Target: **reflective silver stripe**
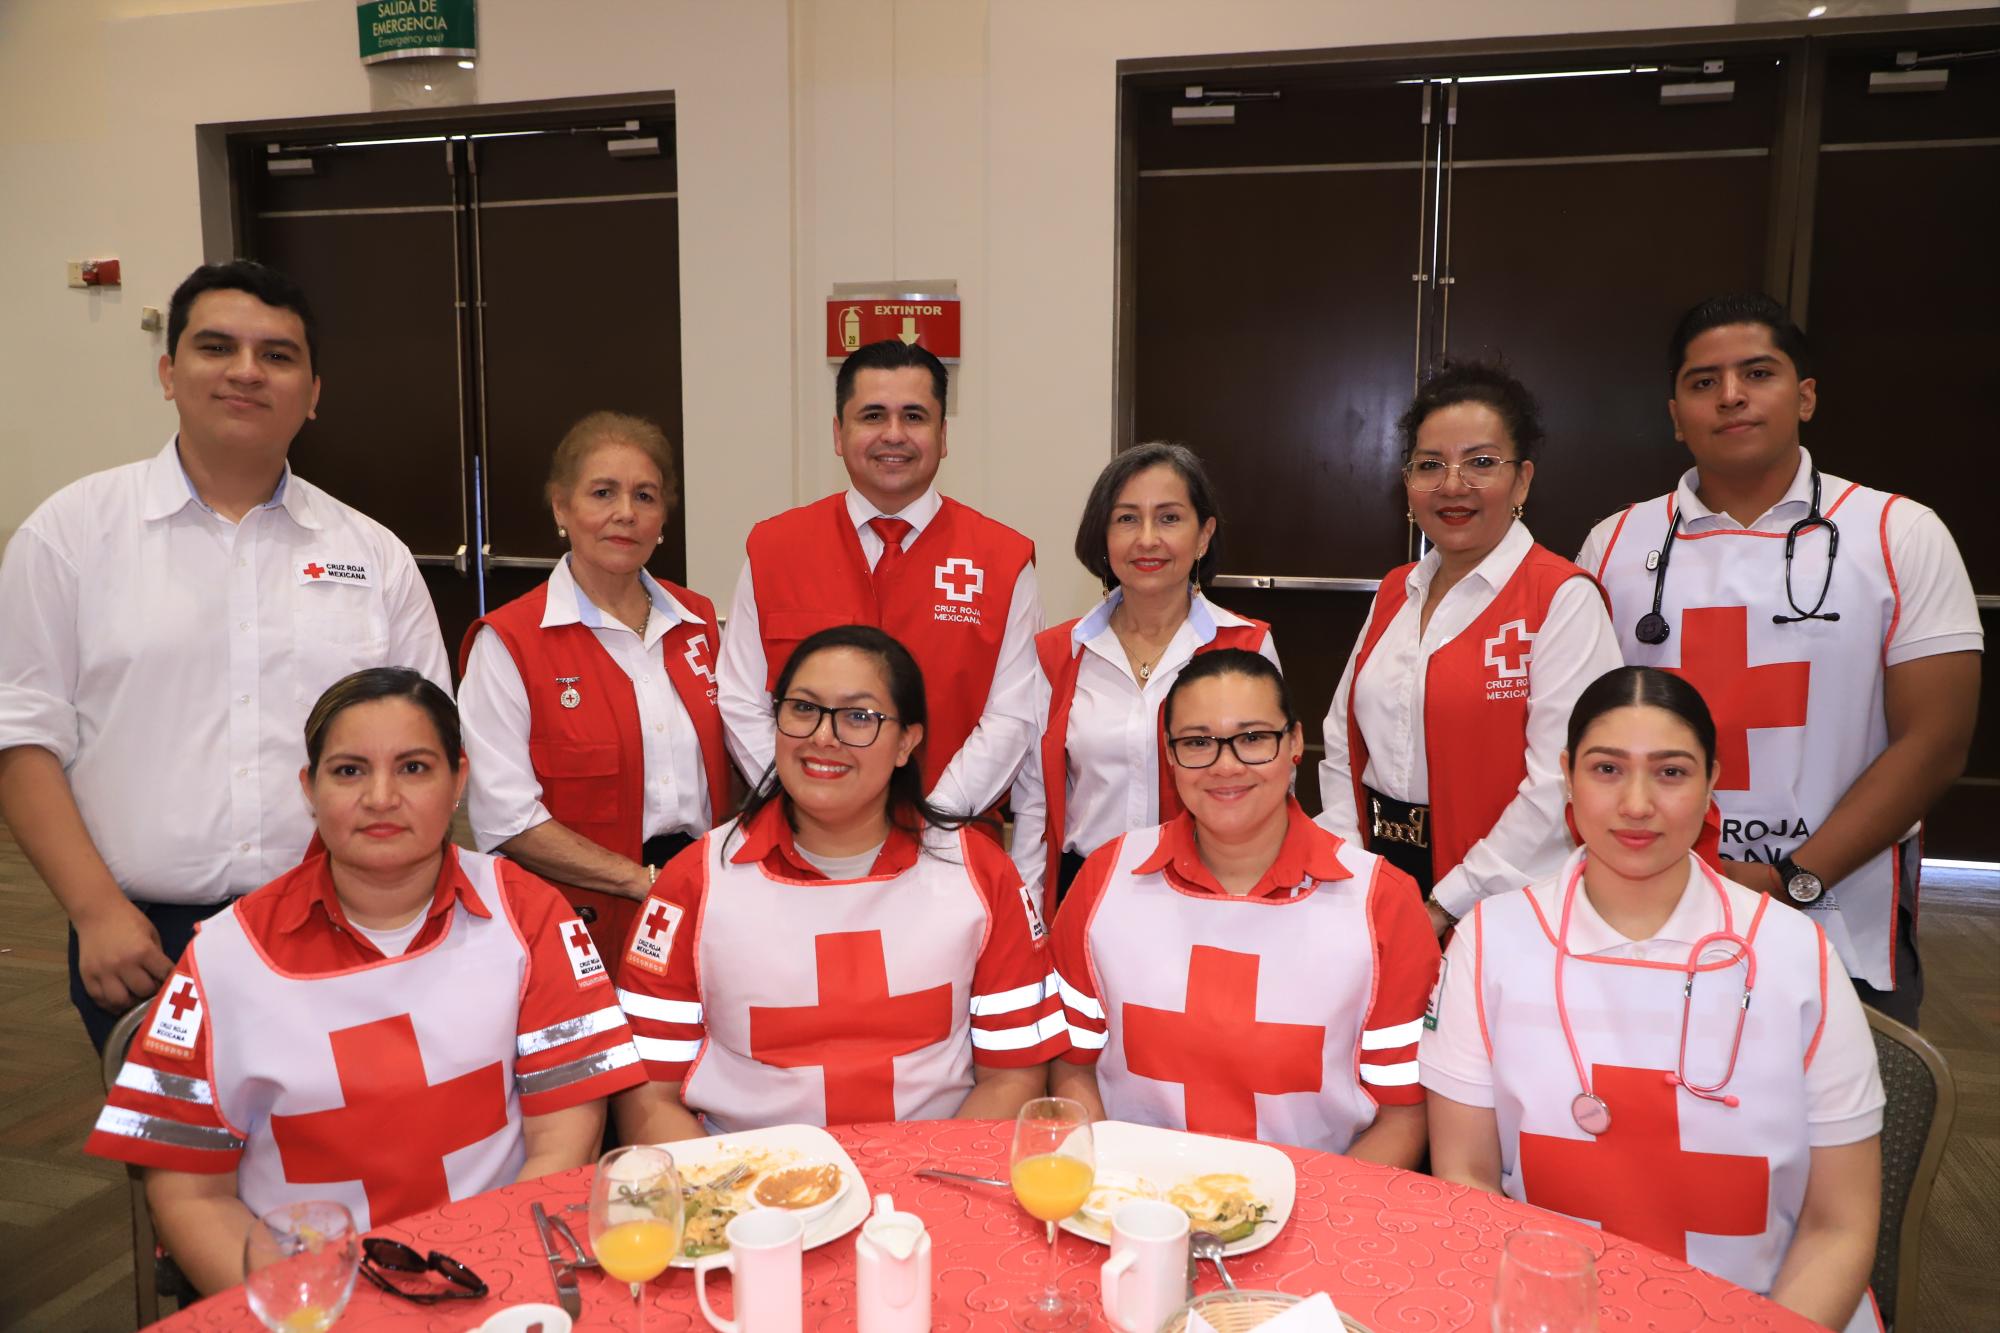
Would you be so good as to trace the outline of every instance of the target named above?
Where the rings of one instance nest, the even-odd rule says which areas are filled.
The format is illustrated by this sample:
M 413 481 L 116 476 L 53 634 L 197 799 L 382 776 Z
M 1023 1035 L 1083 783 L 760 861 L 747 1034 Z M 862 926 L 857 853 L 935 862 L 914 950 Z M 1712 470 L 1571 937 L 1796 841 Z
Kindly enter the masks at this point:
M 702 1046 L 701 1040 L 671 1040 L 635 1035 L 634 1043 L 641 1057 L 647 1061 L 659 1063 L 685 1063 L 694 1059 Z
M 1071 1024 L 1068 1029 L 1071 1045 L 1080 1050 L 1095 1050 L 1104 1048 L 1108 1041 L 1108 1032 L 1093 1031 Z
M 1015 1050 L 1031 1048 L 1068 1029 L 1064 1015 L 1059 1011 L 1045 1016 L 1035 1024 L 1003 1029 L 983 1029 L 975 1026 L 970 1029 L 974 1048 L 981 1050 Z
M 697 1003 L 664 999 L 637 993 L 620 988 L 617 992 L 617 997 L 626 1014 L 632 1017 L 682 1024 L 699 1024 L 703 1022 L 703 1006 Z
M 1395 1064 L 1379 1065 L 1362 1062 L 1359 1066 L 1362 1081 L 1379 1086 L 1405 1086 L 1417 1083 L 1419 1078 L 1419 1065 L 1416 1059 Z
M 614 1029 L 625 1023 L 625 1012 L 620 1006 L 614 1005 L 522 1035 L 517 1040 L 517 1055 L 524 1058 L 552 1048 Z
M 1409 1045 L 1418 1041 L 1422 1032 L 1423 1020 L 1419 1018 L 1399 1025 L 1363 1031 L 1361 1037 L 1361 1049 L 1365 1051 L 1391 1049 Z
M 1052 971 L 1046 979 L 998 993 L 985 995 L 972 995 L 970 1003 L 970 1014 L 975 1017 L 996 1015 L 1030 1007 L 1045 999 L 1058 979 Z
M 117 1086 L 143 1093 L 203 1105 L 213 1105 L 213 1089 L 206 1080 L 168 1073 L 129 1061 L 121 1067 L 115 1082 Z
M 96 1131 L 173 1147 L 215 1151 L 240 1152 L 245 1146 L 243 1141 L 221 1127 L 194 1125 L 106 1105 L 95 1124 Z
M 1079 991 L 1057 973 L 1055 975 L 1060 994 L 1064 1004 L 1084 1017 L 1102 1021 L 1105 1016 L 1103 1008 L 1099 1002 Z
M 632 1043 L 622 1043 L 617 1046 L 547 1069 L 524 1075 L 516 1074 L 516 1086 L 524 1097 L 548 1092 L 637 1063 L 640 1057 Z

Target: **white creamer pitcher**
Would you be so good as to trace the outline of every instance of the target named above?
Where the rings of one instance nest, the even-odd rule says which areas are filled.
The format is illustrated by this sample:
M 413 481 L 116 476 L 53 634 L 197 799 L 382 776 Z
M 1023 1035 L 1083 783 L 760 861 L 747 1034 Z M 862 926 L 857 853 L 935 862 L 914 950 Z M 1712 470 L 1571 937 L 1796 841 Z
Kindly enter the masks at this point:
M 874 1213 L 863 1226 L 856 1240 L 859 1333 L 924 1333 L 931 1328 L 931 1242 L 922 1219 L 914 1214 L 896 1211 L 891 1195 L 876 1195 Z

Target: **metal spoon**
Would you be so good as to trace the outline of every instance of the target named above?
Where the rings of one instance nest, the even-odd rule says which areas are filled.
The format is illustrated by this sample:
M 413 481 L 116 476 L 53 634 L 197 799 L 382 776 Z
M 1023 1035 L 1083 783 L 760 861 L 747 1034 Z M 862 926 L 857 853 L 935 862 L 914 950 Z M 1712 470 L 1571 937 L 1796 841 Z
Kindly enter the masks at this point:
M 1190 1233 L 1190 1251 L 1196 1260 L 1208 1260 L 1214 1263 L 1225 1287 L 1232 1291 L 1237 1289 L 1227 1270 L 1223 1260 L 1224 1243 L 1218 1235 L 1203 1230 Z

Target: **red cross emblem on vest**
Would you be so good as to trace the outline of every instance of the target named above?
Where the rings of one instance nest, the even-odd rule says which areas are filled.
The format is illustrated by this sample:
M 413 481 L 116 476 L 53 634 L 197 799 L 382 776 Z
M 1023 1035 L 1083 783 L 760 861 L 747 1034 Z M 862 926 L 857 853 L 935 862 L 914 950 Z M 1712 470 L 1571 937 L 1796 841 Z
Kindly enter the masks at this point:
M 935 587 L 950 600 L 970 603 L 983 589 L 984 572 L 969 559 L 953 556 L 935 570 Z
M 1754 1236 L 1766 1230 L 1770 1171 L 1767 1158 L 1683 1151 L 1678 1122 L 1678 1090 L 1667 1082 L 1667 1071 L 1593 1065 L 1592 1087 L 1613 1111 L 1612 1127 L 1596 1140 L 1523 1133 L 1519 1136 L 1519 1163 L 1527 1202 L 1584 1219 L 1685 1262 L 1689 1232 L 1726 1236 Z
M 1717 728 L 1716 757 L 1721 764 L 1718 790 L 1748 791 L 1754 786 L 1748 746 L 1749 730 L 1805 726 L 1807 721 L 1810 662 L 1798 661 L 1748 665 L 1747 607 L 1688 608 L 1681 621 L 1681 665 L 1667 668 L 1697 687 L 1711 711 Z
M 590 933 L 581 921 L 573 918 L 563 929 L 563 937 L 575 980 L 582 986 L 602 983 L 608 980 L 608 975 Z
M 430 1082 L 410 1014 L 333 1031 L 329 1038 L 344 1105 L 330 1110 L 270 1117 L 269 1128 L 278 1148 L 286 1180 L 294 1186 L 360 1180 L 368 1201 L 367 1227 L 379 1226 L 451 1200 L 443 1158 L 508 1128 L 505 1067 L 498 1061 L 437 1084 Z
M 1195 944 L 1189 958 L 1183 1013 L 1128 1003 L 1122 1007 L 1122 1049 L 1128 1067 L 1134 1075 L 1184 1085 L 1186 1129 L 1195 1132 L 1257 1138 L 1256 1095 L 1320 1091 L 1326 1031 L 1325 1026 L 1257 1021 L 1259 956 Z
M 198 1005 L 191 980 L 183 979 L 179 987 L 165 1002 L 175 1020 L 182 1020 L 186 1013 Z
M 716 678 L 713 668 L 713 657 L 707 633 L 696 634 L 689 642 L 683 658 L 694 675 L 704 679 L 712 685 L 716 683 Z
M 1484 641 L 1484 663 L 1502 677 L 1518 677 L 1526 674 L 1534 636 L 1526 630 L 1526 620 L 1516 619 L 1503 624 L 1496 635 Z
M 669 956 L 677 928 L 684 914 L 679 906 L 654 898 L 648 901 L 638 927 L 634 932 L 625 957 L 626 964 L 639 966 L 658 975 L 667 974 Z
M 325 574 L 325 569 L 316 562 L 312 562 L 305 566 L 302 571 L 308 578 L 317 579 Z
M 894 1059 L 946 1040 L 952 1028 L 952 986 L 945 984 L 901 995 L 890 994 L 881 930 L 820 934 L 814 941 L 818 1004 L 794 1007 L 749 1007 L 751 1055 L 759 1061 L 781 1068 L 822 1068 L 827 1124 L 896 1120 Z

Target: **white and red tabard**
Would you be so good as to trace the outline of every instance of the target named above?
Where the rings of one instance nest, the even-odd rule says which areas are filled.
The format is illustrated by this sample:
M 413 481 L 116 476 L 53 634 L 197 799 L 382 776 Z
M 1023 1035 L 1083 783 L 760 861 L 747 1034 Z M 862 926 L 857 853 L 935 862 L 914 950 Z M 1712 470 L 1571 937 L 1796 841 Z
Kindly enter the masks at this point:
M 1087 861 L 1060 910 L 1054 930 L 1058 982 L 1071 1028 L 1069 1062 L 1093 1065 L 1106 1113 L 1115 1119 L 1343 1152 L 1387 1104 L 1421 1104 L 1415 1053 L 1426 999 L 1438 969 L 1439 950 L 1414 886 L 1401 870 L 1317 827 L 1293 805 L 1286 841 L 1264 883 L 1245 896 L 1225 894 L 1201 865 L 1189 815 L 1112 841 Z
M 1676 494 L 1648 501 L 1611 520 L 1596 574 L 1612 602 L 1614 623 L 1627 662 L 1670 669 L 1698 688 L 1715 718 L 1721 770 L 1715 797 L 1722 816 L 1720 853 L 1724 858 L 1774 862 L 1803 844 L 1887 744 L 1883 660 L 1901 609 L 1888 538 L 1890 516 L 1901 497 L 1825 477 L 1824 514 L 1838 523 L 1842 537 L 1824 607 L 1840 618 L 1778 624 L 1773 617 L 1796 615 L 1786 596 L 1787 580 L 1801 608 L 1810 608 L 1828 575 L 1830 536 L 1823 526 L 1799 535 L 1788 570 L 1785 531 L 1721 526 L 1691 532 L 1685 519 L 1671 551 L 1660 611 L 1673 630 L 1664 644 L 1639 643 L 1634 627 L 1651 608 L 1657 564 L 1673 517 Z M 1850 974 L 1881 990 L 1894 989 L 1893 958 L 1899 848 L 1891 847 L 1832 885 L 1812 908 Z
M 1648 958 L 1581 953 L 1583 933 L 1572 925 L 1562 985 L 1575 1059 L 1554 1001 L 1554 974 L 1566 892 L 1582 900 L 1580 850 L 1557 876 L 1526 890 L 1490 897 L 1459 927 L 1451 968 L 1470 966 L 1469 1007 L 1462 990 L 1436 1021 L 1459 1031 L 1478 1024 L 1490 1067 L 1490 1094 L 1499 1134 L 1502 1189 L 1507 1195 L 1605 1228 L 1761 1293 L 1770 1292 L 1796 1231 L 1805 1197 L 1817 1120 L 1826 1114 L 1808 1083 L 1824 1039 L 1850 1044 L 1860 1011 L 1813 919 L 1693 863 L 1682 905 L 1662 937 L 1728 930 L 1750 941 L 1756 966 L 1752 1003 L 1742 1006 L 1745 970 L 1725 947 L 1707 949 L 1691 995 L 1685 995 L 1687 947 L 1653 950 Z M 1610 1128 L 1596 1137 L 1579 1128 L 1573 1113 L 1579 1059 L 1610 1114 Z M 1870 1048 L 1862 1055 L 1863 1109 L 1837 1141 L 1864 1138 L 1879 1125 L 1881 1098 Z M 1736 1104 L 1696 1096 L 1669 1081 L 1679 1072 L 1705 1088 L 1724 1082 L 1739 1017 L 1743 1036 L 1723 1093 Z M 1431 1034 L 1424 1039 L 1425 1083 L 1457 1099 L 1469 1094 L 1431 1072 Z M 1877 1328 L 1865 1298 L 1850 1329 Z M 1828 1024 L 1829 999 L 1850 1009 L 1841 1024 Z M 1684 1066 L 1681 1054 L 1684 999 L 1688 1011 Z M 1841 1049 L 1838 1062 L 1852 1067 L 1854 1050 Z M 1841 993 L 1829 997 L 1829 975 Z
M 550 886 L 491 857 L 459 850 L 447 860 L 435 909 L 407 953 L 385 958 L 327 917 L 304 907 L 303 898 L 331 891 L 320 856 L 206 923 L 155 1003 L 146 1039 L 134 1046 L 87 1146 L 94 1153 L 146 1166 L 198 1173 L 236 1172 L 239 1195 L 254 1214 L 302 1199 L 332 1199 L 348 1207 L 363 1230 L 511 1182 L 525 1159 L 523 1115 L 546 1114 L 639 1082 L 638 1055 L 590 937 Z M 344 952 L 347 966 L 318 966 Z
M 1066 1034 L 1036 916 L 1007 855 L 982 834 L 931 830 L 921 841 L 893 832 L 867 877 L 829 881 L 800 857 L 781 808 L 774 801 L 739 835 L 734 821 L 719 827 L 670 863 L 641 912 L 625 954 L 619 992 L 652 1079 L 682 1084 L 681 1101 L 722 1132 L 786 1123 L 824 1124 L 951 1117 L 973 1085 L 973 1066 L 1019 1067 L 1043 1063 L 1064 1049 Z

